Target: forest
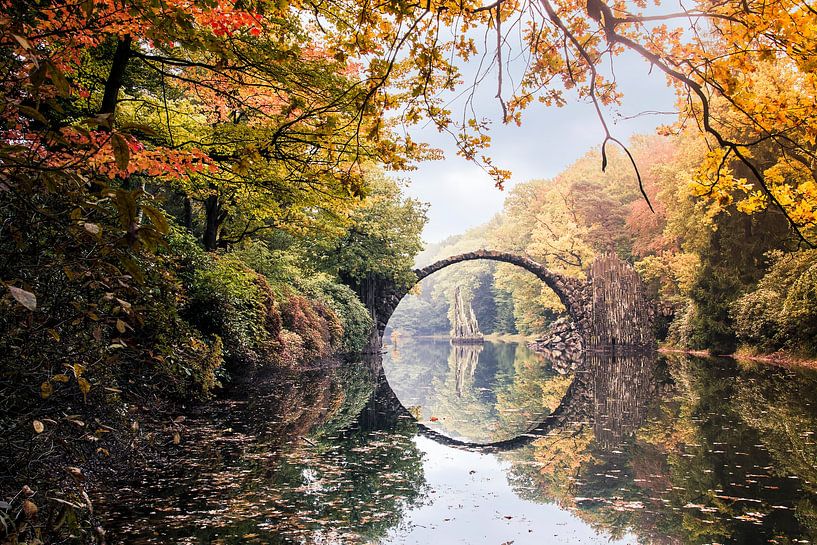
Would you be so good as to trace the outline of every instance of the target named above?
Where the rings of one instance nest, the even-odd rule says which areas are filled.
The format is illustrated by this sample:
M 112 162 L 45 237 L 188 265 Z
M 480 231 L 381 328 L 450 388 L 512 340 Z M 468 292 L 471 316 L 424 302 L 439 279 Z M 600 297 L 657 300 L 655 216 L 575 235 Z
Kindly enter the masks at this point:
M 592 150 L 554 179 L 520 183 L 509 192 L 502 212 L 485 224 L 426 248 L 417 258 L 420 267 L 442 258 L 482 248 L 509 251 L 529 256 L 557 272 L 582 277 L 595 256 L 612 253 L 633 264 L 647 286 L 648 293 L 657 308 L 656 334 L 666 347 L 720 354 L 767 355 L 808 359 L 817 355 L 817 291 L 817 251 L 802 245 L 779 210 L 771 208 L 745 213 L 745 201 L 702 199 L 696 179 L 707 154 L 706 142 L 695 131 L 673 136 L 635 136 L 629 148 L 639 166 L 653 212 L 633 182 L 629 158 L 622 153 L 609 153 L 606 173 L 599 172 L 600 150 Z M 405 301 L 390 327 L 416 335 L 445 335 L 451 326 L 446 318 L 456 285 L 468 294 L 483 332 L 505 335 L 539 336 L 564 310 L 555 294 L 530 273 L 512 265 L 484 261 L 461 264 L 425 280 L 418 296 Z
M 105 523 L 90 496 L 114 475 L 139 471 L 143 458 L 183 442 L 177 408 L 210 404 L 226 388 L 259 382 L 265 374 L 308 368 L 333 357 L 360 352 L 370 340 L 373 320 L 361 297 L 373 281 L 412 286 L 414 265 L 478 246 L 523 253 L 564 274 L 580 276 L 595 256 L 614 252 L 637 268 L 660 312 L 658 335 L 667 346 L 718 353 L 786 354 L 806 358 L 817 356 L 817 107 L 817 10 L 798 0 L 699 2 L 694 9 L 656 11 L 644 3 L 499 0 L 487 6 L 473 0 L 383 3 L 295 0 L 0 0 L 0 396 L 0 519 L 3 543 L 105 542 Z M 489 223 L 436 245 L 423 245 L 427 204 L 408 196 L 401 175 L 421 162 L 442 159 L 442 151 L 413 137 L 410 127 L 426 124 L 450 139 L 460 158 L 480 165 L 500 190 L 511 178 L 513 169 L 490 158 L 491 122 L 472 111 L 473 90 L 488 79 L 505 124 L 524 124 L 526 108 L 582 101 L 594 106 L 603 135 L 598 146 L 554 179 L 521 182 L 505 196 L 505 210 Z M 413 302 L 416 317 L 399 326 L 426 335 L 446 329 L 447 298 L 456 284 L 468 290 L 485 333 L 540 335 L 562 309 L 553 295 L 524 273 L 505 267 L 476 264 L 443 274 Z M 608 114 L 620 101 L 612 59 L 626 50 L 648 62 L 678 93 L 678 119 L 651 135 L 618 140 Z M 473 85 L 464 76 L 466 63 L 484 59 Z M 463 108 L 451 107 L 451 94 L 472 91 Z M 438 322 L 419 321 L 426 310 L 435 309 Z

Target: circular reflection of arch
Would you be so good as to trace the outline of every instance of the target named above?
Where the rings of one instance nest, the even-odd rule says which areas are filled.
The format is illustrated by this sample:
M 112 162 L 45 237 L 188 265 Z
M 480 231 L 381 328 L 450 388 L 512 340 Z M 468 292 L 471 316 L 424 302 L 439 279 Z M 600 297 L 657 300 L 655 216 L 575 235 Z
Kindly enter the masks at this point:
M 657 393 L 659 386 L 655 379 L 657 356 L 653 353 L 613 354 L 609 353 L 587 353 L 575 373 L 572 381 L 557 407 L 533 428 L 513 438 L 484 444 L 453 438 L 431 428 L 422 422 L 416 421 L 420 434 L 440 444 L 464 450 L 487 452 L 500 452 L 519 448 L 560 429 L 579 424 L 592 426 L 596 439 L 603 446 L 611 448 L 628 440 L 646 419 L 645 409 Z M 416 420 L 413 414 L 404 407 L 386 379 L 381 357 L 376 357 L 374 363 L 377 369 L 377 385 L 370 410 L 380 415 L 389 414 L 393 418 L 406 418 Z
M 393 418 L 415 420 L 420 434 L 440 444 L 460 449 L 485 452 L 496 452 L 516 449 L 571 423 L 589 421 L 592 396 L 590 390 L 591 386 L 588 373 L 576 373 L 558 406 L 533 427 L 512 438 L 486 443 L 457 439 L 434 429 L 417 419 L 414 413 L 407 409 L 392 388 L 387 380 L 380 355 L 377 359 L 377 386 L 373 397 L 374 405 L 372 410 L 381 414 L 389 414 Z

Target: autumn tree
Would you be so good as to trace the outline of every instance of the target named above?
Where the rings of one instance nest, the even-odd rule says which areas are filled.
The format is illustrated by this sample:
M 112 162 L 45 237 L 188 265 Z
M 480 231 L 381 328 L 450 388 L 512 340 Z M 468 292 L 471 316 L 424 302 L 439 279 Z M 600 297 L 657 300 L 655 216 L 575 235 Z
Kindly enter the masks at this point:
M 352 42 L 375 43 L 390 35 L 389 43 L 403 43 L 414 65 L 410 69 L 399 62 L 384 68 L 396 85 L 407 85 L 405 120 L 413 121 L 425 116 L 456 139 L 460 154 L 483 164 L 500 186 L 510 173 L 492 164 L 483 149 L 489 144 L 488 121 L 473 114 L 471 92 L 461 116 L 442 104 L 435 90 L 461 88 L 460 66 L 475 56 L 483 55 L 473 82 L 494 86 L 504 122 L 523 123 L 522 111 L 534 102 L 562 106 L 573 97 L 593 103 L 605 135 L 601 145 L 601 167 L 606 168 L 610 145 L 622 146 L 606 116 L 621 99 L 615 76 L 615 58 L 626 50 L 638 56 L 675 86 L 679 96 L 680 126 L 697 126 L 707 137 L 711 152 L 698 174 L 699 194 L 717 202 L 736 201 L 741 211 L 751 213 L 772 204 L 783 213 L 802 242 L 813 241 L 816 199 L 815 143 L 817 124 L 814 112 L 817 10 L 799 0 L 698 2 L 691 6 L 658 5 L 647 9 L 647 3 L 558 0 L 498 0 L 492 3 L 439 1 L 416 5 L 395 2 L 377 10 L 362 5 L 360 24 L 336 24 L 348 30 Z M 636 160 L 630 157 L 644 196 L 646 192 Z M 414 31 L 402 42 L 398 38 L 402 25 Z M 524 62 L 508 62 L 520 55 Z

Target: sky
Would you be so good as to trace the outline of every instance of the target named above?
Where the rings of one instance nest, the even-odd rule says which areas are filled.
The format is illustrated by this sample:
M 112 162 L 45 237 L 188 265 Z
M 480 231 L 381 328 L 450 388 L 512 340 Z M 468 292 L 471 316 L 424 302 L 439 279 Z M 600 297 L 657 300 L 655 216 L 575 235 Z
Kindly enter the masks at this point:
M 445 160 L 421 163 L 417 169 L 400 176 L 410 181 L 406 194 L 429 203 L 428 222 L 422 235 L 425 243 L 433 243 L 486 222 L 502 209 L 505 194 L 516 184 L 533 179 L 551 178 L 602 142 L 604 133 L 592 104 L 573 100 L 561 108 L 534 103 L 524 113 L 522 126 L 501 124 L 501 104 L 492 96 L 496 93 L 495 81 L 489 77 L 475 101 L 479 115 L 492 119 L 492 146 L 488 152 L 497 167 L 511 170 L 513 175 L 504 192 L 496 189 L 491 178 L 477 166 L 456 155 L 456 148 L 451 136 L 439 134 L 433 127 L 414 127 L 408 131 L 417 140 L 427 142 L 445 152 Z M 672 123 L 677 117 L 666 113 L 675 111 L 675 94 L 667 85 L 665 77 L 656 70 L 649 74 L 649 64 L 633 54 L 625 54 L 616 58 L 615 69 L 620 91 L 624 93 L 623 105 L 606 114 L 613 136 L 625 141 L 634 134 L 652 133 L 659 125 Z M 644 112 L 665 112 L 623 119 Z

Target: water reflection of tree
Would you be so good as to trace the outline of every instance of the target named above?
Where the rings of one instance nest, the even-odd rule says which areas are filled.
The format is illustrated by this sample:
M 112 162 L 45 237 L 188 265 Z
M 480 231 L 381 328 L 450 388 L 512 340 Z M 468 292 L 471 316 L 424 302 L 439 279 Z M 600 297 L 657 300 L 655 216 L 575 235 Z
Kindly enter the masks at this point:
M 817 450 L 814 440 L 817 408 L 811 404 L 817 382 L 811 377 L 762 367 L 737 369 L 727 363 L 673 357 L 653 368 L 658 376 L 643 383 L 629 376 L 630 389 L 607 388 L 609 394 L 620 393 L 600 401 L 598 391 L 594 392 L 593 422 L 572 424 L 509 456 L 513 466 L 508 478 L 521 495 L 537 501 L 554 501 L 573 510 L 591 525 L 615 538 L 632 531 L 644 543 L 771 543 L 816 542 Z M 642 388 L 655 397 L 654 402 L 635 408 L 626 397 Z M 639 413 L 643 416 L 621 423 L 610 414 L 631 415 Z M 598 390 L 599 380 L 613 386 L 612 378 L 595 376 L 592 384 Z M 621 378 L 627 379 L 626 365 Z
M 541 356 L 521 345 L 506 344 L 506 346 L 513 349 L 513 356 L 505 361 L 513 361 L 512 380 L 502 381 L 495 390 L 496 406 L 500 422 L 500 428 L 511 431 L 526 430 L 539 423 L 559 406 L 573 379 L 573 375 L 561 375 L 553 370 L 550 363 Z
M 236 400 L 220 404 L 219 414 L 206 414 L 201 422 L 188 422 L 188 431 L 177 451 L 154 466 L 130 495 L 126 488 L 111 507 L 123 513 L 120 534 L 127 542 L 254 543 L 315 543 L 328 542 L 359 543 L 376 540 L 399 521 L 405 509 L 421 500 L 424 483 L 421 456 L 412 439 L 417 430 L 413 423 L 401 418 L 374 428 L 355 422 L 358 413 L 366 413 L 375 378 L 365 366 L 346 366 L 342 368 L 278 376 L 252 386 L 246 400 Z
M 412 439 L 417 429 L 407 420 L 400 420 L 394 428 L 373 431 L 358 427 L 332 443 L 332 449 L 321 452 L 308 448 L 302 448 L 288 453 L 276 474 L 279 478 L 275 487 L 285 491 L 282 500 L 290 517 L 274 529 L 280 533 L 300 536 L 306 543 L 317 543 L 330 532 L 342 543 L 374 542 L 385 535 L 388 530 L 398 524 L 406 510 L 420 502 L 425 483 L 421 455 Z
M 434 380 L 444 380 L 449 371 L 448 360 L 450 345 L 449 340 L 419 340 L 408 337 L 401 337 L 398 341 L 386 347 L 388 351 L 384 355 L 384 364 L 387 369 L 389 380 L 395 393 L 402 399 L 411 399 L 406 404 L 408 408 L 413 405 L 429 406 L 429 398 Z

